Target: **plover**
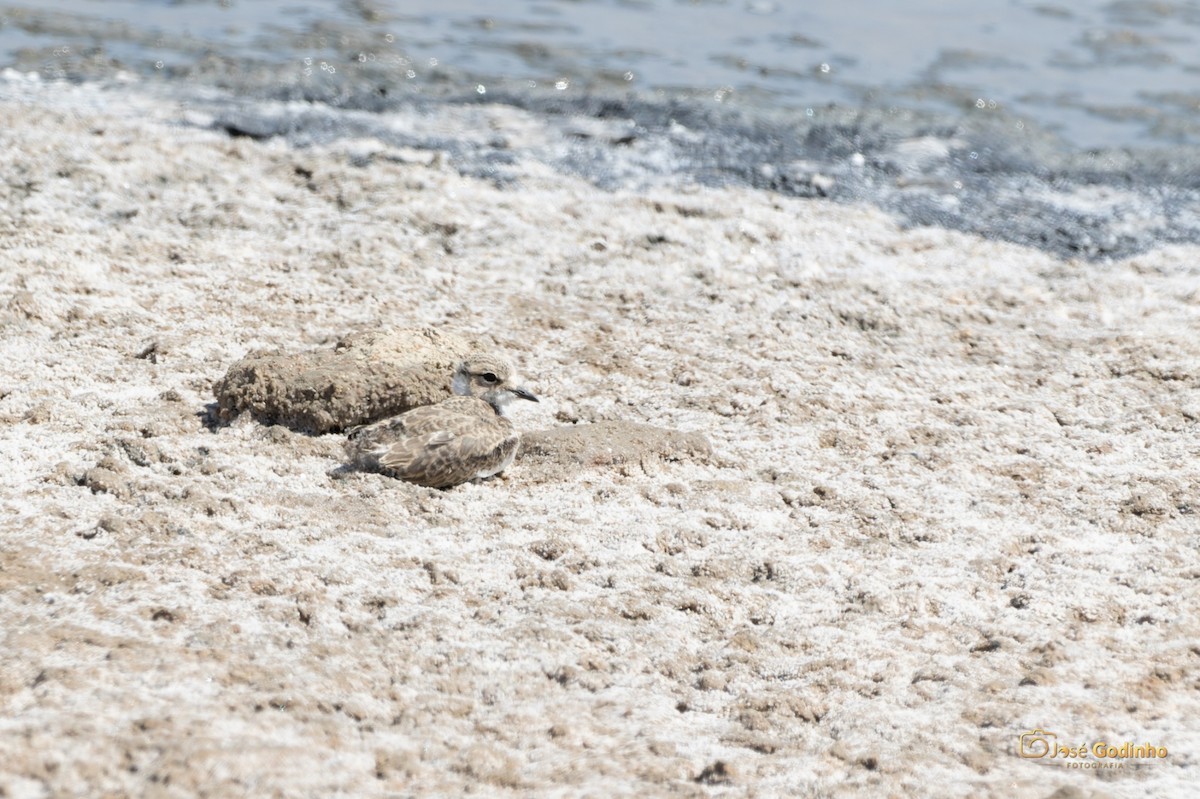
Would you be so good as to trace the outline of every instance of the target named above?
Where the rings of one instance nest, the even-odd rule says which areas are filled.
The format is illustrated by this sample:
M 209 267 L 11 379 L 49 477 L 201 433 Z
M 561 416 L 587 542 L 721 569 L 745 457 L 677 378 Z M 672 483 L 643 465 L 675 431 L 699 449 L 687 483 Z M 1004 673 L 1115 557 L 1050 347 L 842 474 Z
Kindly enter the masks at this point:
M 357 467 L 381 472 L 415 484 L 436 488 L 448 488 L 475 479 L 484 479 L 498 474 L 511 464 L 519 448 L 519 436 L 511 422 L 503 415 L 508 403 L 517 398 L 538 402 L 538 398 L 527 389 L 518 385 L 511 363 L 501 358 L 484 354 L 476 354 L 467 357 L 456 369 L 451 382 L 453 396 L 437 404 L 415 408 L 392 418 L 352 430 L 347 441 L 347 452 Z

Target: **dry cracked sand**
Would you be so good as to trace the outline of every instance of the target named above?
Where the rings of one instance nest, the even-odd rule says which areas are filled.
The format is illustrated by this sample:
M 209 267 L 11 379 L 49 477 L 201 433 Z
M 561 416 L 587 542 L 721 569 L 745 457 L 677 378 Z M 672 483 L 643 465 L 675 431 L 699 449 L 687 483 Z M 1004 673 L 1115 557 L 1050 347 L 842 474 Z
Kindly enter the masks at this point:
M 1185 797 L 1200 774 L 1200 248 L 1175 246 L 1111 264 L 1075 262 L 939 229 L 903 230 L 879 211 L 748 191 L 670 187 L 612 194 L 530 164 L 520 187 L 504 189 L 460 176 L 443 161 L 361 140 L 301 151 L 182 124 L 188 111 L 128 90 L 5 84 L 0 108 L 0 442 L 6 467 L 0 532 L 0 797 L 705 796 Z M 346 334 L 424 326 L 491 340 L 515 359 L 543 403 L 513 410 L 528 448 L 503 477 L 442 492 L 345 469 L 339 434 L 308 435 L 243 416 L 214 424 L 214 383 L 251 350 L 328 350 Z M 1164 758 L 1022 758 L 1020 735 L 1044 729 L 1065 746 L 1131 742 L 1166 748 Z M 536 126 L 536 119 L 497 108 L 497 124 Z

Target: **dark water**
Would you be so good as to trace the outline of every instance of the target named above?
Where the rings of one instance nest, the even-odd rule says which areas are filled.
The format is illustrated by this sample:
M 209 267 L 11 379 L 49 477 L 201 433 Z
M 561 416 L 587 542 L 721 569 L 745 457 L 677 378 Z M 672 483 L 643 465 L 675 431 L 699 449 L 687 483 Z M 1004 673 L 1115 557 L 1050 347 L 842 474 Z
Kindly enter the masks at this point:
M 500 182 L 519 180 L 511 164 L 534 158 L 612 188 L 669 180 L 713 185 L 749 185 L 781 193 L 877 203 L 909 223 L 955 227 L 1091 260 L 1120 256 L 1172 241 L 1200 242 L 1200 0 L 926 0 L 799 3 L 771 0 L 513 0 L 504 3 L 449 0 L 55 0 L 39 4 L 0 3 L 0 68 L 8 81 L 55 80 L 136 82 L 185 97 L 203 87 L 219 87 L 223 101 L 203 94 L 212 123 L 233 135 L 286 137 L 299 146 L 343 136 L 371 136 L 402 146 L 444 151 L 459 170 Z M 471 125 L 488 126 L 482 107 L 498 103 L 533 114 L 566 145 L 542 148 L 474 135 Z M 386 114 L 454 108 L 463 135 L 421 136 L 385 123 Z

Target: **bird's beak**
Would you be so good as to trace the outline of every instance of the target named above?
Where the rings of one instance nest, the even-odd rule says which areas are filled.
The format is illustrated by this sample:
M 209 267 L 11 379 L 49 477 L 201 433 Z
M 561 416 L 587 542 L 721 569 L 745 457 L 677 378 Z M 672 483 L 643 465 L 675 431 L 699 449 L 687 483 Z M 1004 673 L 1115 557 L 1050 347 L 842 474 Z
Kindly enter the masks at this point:
M 535 402 L 540 402 L 534 394 L 524 387 L 517 387 L 512 389 L 511 388 L 513 394 L 520 398 Z

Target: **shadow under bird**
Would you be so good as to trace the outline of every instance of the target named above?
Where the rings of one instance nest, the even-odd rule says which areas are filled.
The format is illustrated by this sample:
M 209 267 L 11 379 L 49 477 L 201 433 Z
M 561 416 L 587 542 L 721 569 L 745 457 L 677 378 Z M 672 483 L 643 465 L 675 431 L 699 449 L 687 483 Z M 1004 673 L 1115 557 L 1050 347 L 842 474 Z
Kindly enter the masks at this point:
M 538 402 L 536 395 L 517 383 L 512 365 L 505 359 L 489 355 L 471 355 L 457 367 L 451 382 L 453 396 L 437 404 L 412 409 L 398 416 L 351 430 L 346 445 L 347 452 L 356 467 L 380 472 L 419 485 L 441 489 L 496 475 L 509 466 L 517 454 L 521 437 L 504 414 L 506 408 L 515 398 Z

